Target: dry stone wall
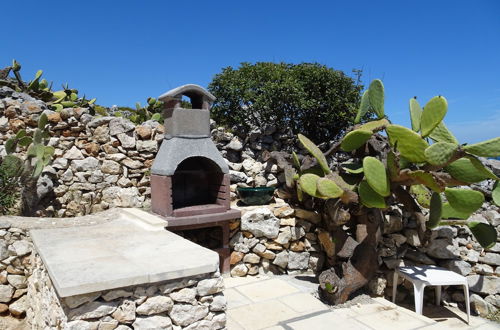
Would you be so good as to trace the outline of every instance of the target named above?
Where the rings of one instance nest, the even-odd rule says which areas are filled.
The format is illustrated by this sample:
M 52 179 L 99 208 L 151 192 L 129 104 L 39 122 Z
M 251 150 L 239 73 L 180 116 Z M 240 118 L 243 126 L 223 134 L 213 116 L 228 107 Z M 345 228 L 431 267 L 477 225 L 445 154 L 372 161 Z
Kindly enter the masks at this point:
M 10 314 L 17 317 L 23 317 L 27 309 L 27 280 L 31 273 L 31 261 L 30 257 L 32 250 L 32 244 L 26 231 L 22 229 L 13 227 L 10 223 L 0 220 L 0 314 Z
M 297 274 L 306 272 L 317 273 L 322 269 L 324 261 L 324 253 L 318 243 L 317 233 L 320 216 L 315 213 L 293 208 L 282 200 L 277 197 L 275 203 L 266 206 L 246 207 L 240 207 L 242 214 L 241 219 L 233 221 L 229 226 L 232 230 L 230 244 L 232 250 L 230 259 L 232 276 L 240 276 L 262 274 Z M 315 216 L 306 216 L 311 214 Z
M 70 330 L 101 329 L 117 329 L 121 330 L 130 329 L 220 329 L 225 328 L 227 301 L 222 293 L 224 286 L 222 277 L 217 273 L 142 286 L 136 286 L 63 298 L 58 297 L 51 283 L 50 279 L 41 259 L 38 255 L 33 255 L 33 274 L 29 279 L 27 299 L 29 303 L 27 314 L 28 323 L 32 329 L 66 329 Z
M 94 213 L 114 207 L 140 207 L 148 208 L 150 204 L 150 168 L 164 136 L 164 126 L 156 121 L 149 121 L 137 126 L 128 120 L 120 117 L 92 116 L 87 108 L 70 108 L 57 112 L 49 110 L 46 104 L 24 93 L 18 93 L 7 87 L 0 87 L 0 155 L 5 155 L 4 142 L 21 129 L 32 130 L 36 129 L 38 117 L 44 112 L 49 118 L 51 137 L 48 143 L 56 149 L 52 164 L 44 168 L 43 173 L 39 180 L 37 193 L 41 201 L 37 214 L 43 216 L 67 217 Z M 226 159 L 230 167 L 232 197 L 235 198 L 236 186 L 277 186 L 279 179 L 284 182 L 282 171 L 278 166 L 270 161 L 262 161 L 262 152 L 293 148 L 293 138 L 271 126 L 254 130 L 244 137 L 234 134 L 212 122 L 212 136 L 218 148 Z

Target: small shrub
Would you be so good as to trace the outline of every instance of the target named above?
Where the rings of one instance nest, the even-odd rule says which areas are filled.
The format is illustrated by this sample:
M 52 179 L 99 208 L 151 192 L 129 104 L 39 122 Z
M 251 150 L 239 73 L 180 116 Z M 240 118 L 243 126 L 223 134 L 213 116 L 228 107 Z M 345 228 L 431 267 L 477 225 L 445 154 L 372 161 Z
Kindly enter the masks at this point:
M 360 98 L 361 86 L 354 80 L 341 72 L 317 63 L 306 63 L 296 64 L 259 62 L 255 64 L 244 63 L 238 68 L 227 67 L 214 77 L 208 88 L 217 98 L 212 108 L 212 118 L 218 123 L 227 127 L 240 126 L 247 128 L 256 127 L 262 127 L 271 123 L 279 127 L 289 127 L 294 134 L 303 133 L 318 143 L 334 139 L 353 123 Z

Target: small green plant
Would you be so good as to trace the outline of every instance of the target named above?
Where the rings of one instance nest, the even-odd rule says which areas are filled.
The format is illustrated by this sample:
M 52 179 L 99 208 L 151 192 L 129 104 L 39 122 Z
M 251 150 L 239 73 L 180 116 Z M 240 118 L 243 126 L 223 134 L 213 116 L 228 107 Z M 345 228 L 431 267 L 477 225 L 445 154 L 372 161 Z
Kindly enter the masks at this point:
M 5 149 L 7 154 L 2 160 L 0 167 L 1 185 L 10 187 L 5 193 L 5 207 L 3 207 L 3 212 L 7 209 L 12 201 L 12 196 L 16 196 L 19 191 L 23 202 L 23 208 L 28 212 L 36 201 L 36 184 L 38 177 L 42 174 L 43 168 L 51 162 L 55 149 L 51 146 L 46 146 L 50 136 L 47 116 L 43 113 L 38 120 L 38 126 L 33 132 L 32 136 L 29 136 L 25 130 L 18 131 L 16 135 L 7 140 L 5 144 Z M 26 158 L 22 159 L 14 154 L 18 147 L 26 148 Z M 17 190 L 13 189 L 17 186 Z
M 353 160 L 330 169 L 324 153 L 306 136 L 299 134 L 298 139 L 314 160 L 299 162 L 297 155 L 292 155 L 293 165 L 285 169 L 287 185 L 300 202 L 312 202 L 317 208 L 330 199 L 338 200 L 336 208 L 347 208 L 351 215 L 350 228 L 357 228 L 353 234 L 360 244 L 365 244 L 365 257 L 361 252 L 343 265 L 343 279 L 331 271 L 323 279 L 322 288 L 331 294 L 333 286 L 339 288 L 333 300 L 337 303 L 345 301 L 349 293 L 365 284 L 378 266 L 369 251 L 376 251 L 378 242 L 377 233 L 382 225 L 380 214 L 388 210 L 390 205 L 396 202 L 404 205 L 406 211 L 411 213 L 423 237 L 428 230 L 442 224 L 467 226 L 484 249 L 493 246 L 497 239 L 496 229 L 489 224 L 466 220 L 481 207 L 485 199 L 483 193 L 462 187 L 489 179 L 496 181 L 492 195 L 495 203 L 499 205 L 500 195 L 499 178 L 481 163 L 477 157 L 500 157 L 500 137 L 474 144 L 460 144 L 443 122 L 448 108 L 446 99 L 441 96 L 433 97 L 422 109 L 416 99 L 410 99 L 410 113 L 412 129 L 390 123 L 384 113 L 384 86 L 380 80 L 374 80 L 363 94 L 356 121 L 372 112 L 378 119 L 367 123 L 357 125 L 329 150 L 329 154 L 339 151 L 351 153 Z M 345 225 L 333 217 L 333 226 Z
M 155 99 L 156 98 L 149 97 L 147 100 L 147 105 L 143 107 L 138 101 L 136 104 L 136 109 L 128 108 L 125 110 L 120 109 L 113 115 L 120 117 L 125 117 L 132 121 L 132 122 L 136 124 L 140 124 L 146 121 L 151 120 L 162 122 L 163 118 L 161 114 L 162 108 L 162 102 Z
M 0 85 L 6 85 L 18 91 L 25 92 L 45 102 L 50 106 L 52 110 L 60 111 L 64 108 L 79 107 L 84 107 L 89 108 L 91 113 L 94 113 L 94 106 L 96 99 L 86 99 L 85 94 L 82 98 L 78 96 L 78 90 L 69 88 L 68 83 L 62 86 L 63 89 L 58 91 L 52 91 L 52 81 L 50 85 L 46 79 L 42 79 L 43 71 L 39 69 L 36 73 L 34 79 L 27 83 L 23 81 L 21 74 L 21 64 L 14 59 L 12 64 L 13 65 L 2 70 L 2 76 L 0 81 Z M 5 80 L 10 72 L 14 73 L 15 83 Z

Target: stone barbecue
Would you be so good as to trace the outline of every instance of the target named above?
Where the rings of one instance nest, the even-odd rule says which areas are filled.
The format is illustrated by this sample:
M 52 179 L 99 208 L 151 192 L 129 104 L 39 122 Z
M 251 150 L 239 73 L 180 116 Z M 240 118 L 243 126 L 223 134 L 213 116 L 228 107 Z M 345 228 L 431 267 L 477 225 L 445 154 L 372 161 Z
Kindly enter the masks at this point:
M 196 240 L 198 244 L 209 247 L 219 253 L 221 263 L 221 270 L 225 272 L 229 271 L 229 220 L 240 217 L 240 211 L 230 209 L 230 179 L 228 166 L 212 140 L 210 132 L 210 107 L 215 99 L 213 95 L 198 85 L 188 84 L 174 89 L 158 97 L 164 104 L 165 128 L 166 132 L 164 140 L 154 161 L 151 171 L 151 188 L 152 212 L 159 215 L 169 222 L 167 228 L 188 238 L 201 237 L 192 233 L 202 228 L 212 228 L 211 232 L 216 233 L 220 242 L 215 249 L 213 243 Z M 182 95 L 191 99 L 192 109 L 182 109 Z M 213 227 L 219 227 L 214 232 Z M 209 237 L 213 239 L 213 234 Z

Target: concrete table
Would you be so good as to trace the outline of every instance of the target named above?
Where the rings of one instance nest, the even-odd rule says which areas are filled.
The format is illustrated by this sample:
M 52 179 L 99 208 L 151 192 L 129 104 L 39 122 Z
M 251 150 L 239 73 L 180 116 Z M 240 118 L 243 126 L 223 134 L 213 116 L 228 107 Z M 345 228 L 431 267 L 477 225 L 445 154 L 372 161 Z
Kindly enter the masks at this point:
M 441 301 L 441 286 L 455 285 L 459 285 L 463 286 L 467 313 L 467 322 L 469 325 L 470 319 L 470 313 L 469 294 L 468 283 L 465 277 L 454 272 L 437 266 L 409 266 L 407 267 L 398 267 L 394 273 L 392 302 L 395 303 L 396 299 L 398 276 L 400 275 L 412 283 L 414 288 L 415 306 L 415 312 L 418 314 L 422 314 L 424 292 L 425 286 L 435 286 L 436 294 L 436 305 L 440 305 Z
M 35 248 L 39 254 L 60 297 L 65 297 L 118 288 L 159 282 L 215 272 L 218 270 L 219 258 L 217 253 L 189 241 L 164 229 L 166 222 L 160 218 L 143 211 L 135 209 L 123 209 L 117 211 L 115 220 L 107 223 L 90 226 L 31 230 L 31 234 Z

